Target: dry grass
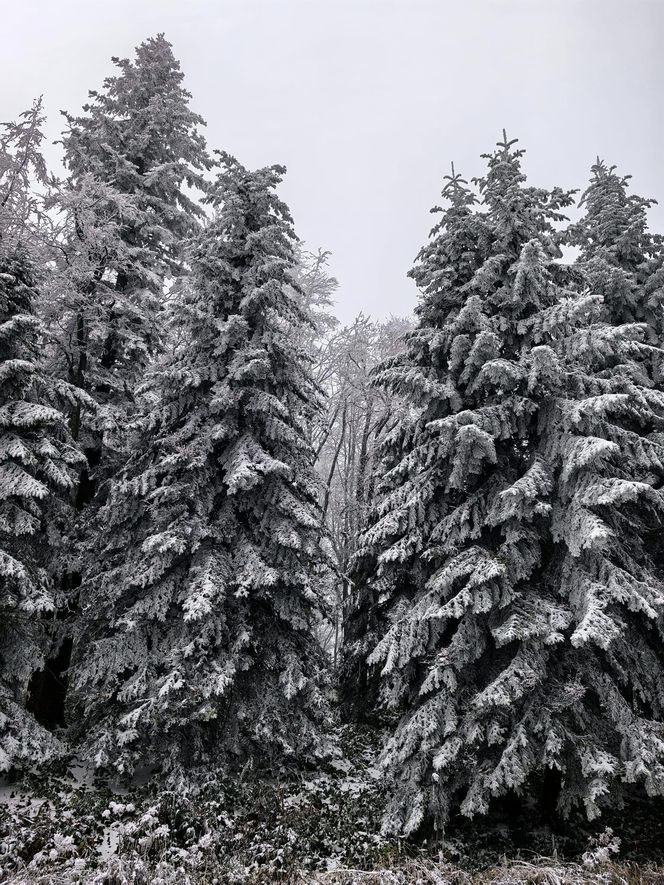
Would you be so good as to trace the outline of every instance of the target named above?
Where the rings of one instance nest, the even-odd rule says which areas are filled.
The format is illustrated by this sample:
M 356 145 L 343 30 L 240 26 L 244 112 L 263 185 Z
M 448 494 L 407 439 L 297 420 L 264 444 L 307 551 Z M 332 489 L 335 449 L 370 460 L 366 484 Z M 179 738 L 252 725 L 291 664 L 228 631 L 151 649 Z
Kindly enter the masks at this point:
M 304 874 L 297 885 L 374 885 L 527 885 L 580 885 L 585 882 L 594 885 L 664 885 L 664 869 L 613 863 L 594 869 L 578 864 L 556 862 L 549 858 L 541 858 L 534 861 L 512 861 L 494 865 L 484 871 L 471 873 L 455 868 L 450 864 L 410 860 L 397 868 L 371 871 L 340 869 L 324 873 Z

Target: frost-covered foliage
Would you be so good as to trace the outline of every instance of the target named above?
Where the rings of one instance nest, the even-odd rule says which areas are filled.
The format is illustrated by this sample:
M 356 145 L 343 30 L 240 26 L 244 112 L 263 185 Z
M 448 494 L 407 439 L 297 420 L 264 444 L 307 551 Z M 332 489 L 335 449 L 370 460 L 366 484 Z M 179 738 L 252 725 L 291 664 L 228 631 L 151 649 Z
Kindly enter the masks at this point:
M 629 323 L 638 324 L 644 339 L 637 352 L 631 354 L 630 371 L 636 384 L 664 390 L 664 246 L 661 235 L 652 234 L 648 229 L 646 212 L 654 201 L 627 192 L 630 176 L 620 177 L 614 167 L 608 167 L 598 160 L 592 168 L 592 181 L 580 200 L 585 212 L 579 221 L 568 229 L 564 239 L 581 249 L 576 266 L 589 290 L 602 295 L 603 315 L 612 324 Z M 640 531 L 647 534 L 646 547 L 657 562 L 660 576 L 664 565 L 664 534 L 661 530 L 661 516 L 640 524 Z M 600 342 L 593 342 L 598 353 L 596 367 L 610 372 L 614 364 L 607 361 L 606 349 L 600 350 Z M 647 418 L 640 414 L 638 423 L 648 428 Z M 632 429 L 629 416 L 624 416 L 628 428 Z
M 230 883 L 234 885 L 313 880 L 316 871 L 349 868 L 374 868 L 396 853 L 396 847 L 379 834 L 384 795 L 383 783 L 375 766 L 376 741 L 371 733 L 341 728 L 337 736 L 344 755 L 331 766 L 274 780 L 247 772 L 243 779 L 203 775 L 193 784 L 181 783 L 176 790 L 166 790 L 157 782 L 119 792 L 105 787 L 92 787 L 66 776 L 35 778 L 0 789 L 0 882 L 46 882 L 133 883 Z
M 395 781 L 385 829 L 412 833 L 426 820 L 445 820 L 454 808 L 469 816 L 488 812 L 491 798 L 511 793 L 554 792 L 559 781 L 558 809 L 565 815 L 578 802 L 592 818 L 609 799 L 616 801 L 623 783 L 641 783 L 649 794 L 664 794 L 663 585 L 648 542 L 662 517 L 664 464 L 661 430 L 664 395 L 651 385 L 640 364 L 648 356 L 648 329 L 638 324 L 609 325 L 602 291 L 573 285 L 581 274 L 561 265 L 556 226 L 571 195 L 525 186 L 520 151 L 505 139 L 488 158 L 488 173 L 478 182 L 484 211 L 474 211 L 475 196 L 454 172 L 443 191 L 451 204 L 412 273 L 423 294 L 406 357 L 384 365 L 377 382 L 407 397 L 421 409 L 416 420 L 397 429 L 385 445 L 384 496 L 363 539 L 357 565 L 389 614 L 389 625 L 368 660 L 380 670 L 384 704 L 402 714 L 385 749 L 385 762 Z
M 89 174 L 99 181 L 113 185 L 120 193 L 134 195 L 141 217 L 120 233 L 139 263 L 146 263 L 154 271 L 154 277 L 130 269 L 119 282 L 118 289 L 134 285 L 156 291 L 161 287 L 165 266 L 177 273 L 182 255 L 182 240 L 196 229 L 196 218 L 203 214 L 200 206 L 186 189 L 206 190 L 202 171 L 210 166 L 203 137 L 198 130 L 205 122 L 189 108 L 190 93 L 183 87 L 184 76 L 164 35 L 160 34 L 137 47 L 135 60 L 113 58 L 120 73 L 105 80 L 103 92 L 90 92 L 91 102 L 84 106 L 82 116 L 66 115 L 68 126 L 63 142 L 66 166 L 73 179 Z
M 302 330 L 304 347 L 311 351 L 324 348 L 324 342 L 333 334 L 339 323 L 333 312 L 334 296 L 338 288 L 338 282 L 329 269 L 330 253 L 319 248 L 315 254 L 305 249 L 301 243 L 296 246 L 297 263 L 295 277 L 298 285 L 294 293 L 302 308 L 309 315 L 309 321 Z M 322 361 L 316 360 L 315 376 L 325 371 Z
M 519 806 L 523 813 L 593 818 L 633 795 L 664 797 L 664 242 L 647 229 L 648 200 L 629 193 L 628 180 L 598 160 L 581 201 L 582 218 L 563 230 L 572 192 L 527 187 L 519 150 L 504 136 L 473 187 L 452 170 L 442 193 L 448 205 L 411 273 L 422 294 L 416 320 L 359 318 L 341 329 L 330 311 L 336 286 L 323 251 L 313 255 L 299 248 L 288 209 L 275 193 L 284 170 L 277 166 L 250 172 L 225 153 L 214 184 L 201 126 L 169 43 L 162 34 L 141 44 L 68 123 L 63 140 L 65 179 L 57 182 L 44 164 L 41 100 L 0 132 L 0 765 L 12 778 L 60 752 L 65 732 L 98 773 L 127 780 L 143 766 L 159 774 L 144 803 L 112 801 L 78 816 L 78 792 L 0 820 L 4 871 L 45 881 L 138 882 L 253 881 L 346 875 L 336 863 L 376 865 L 406 835 L 439 839 L 442 824 Z M 329 658 L 339 678 L 340 715 L 387 725 L 383 760 L 391 789 L 382 836 L 375 833 L 384 787 L 357 779 L 339 756 L 330 714 Z M 411 857 L 383 881 L 455 877 L 446 858 L 421 868 Z M 583 859 L 588 875 L 610 865 L 619 844 L 608 830 Z M 121 831 L 121 852 L 97 863 L 97 837 L 115 838 Z M 573 265 L 562 263 L 562 244 L 579 250 Z M 315 767 L 317 773 L 292 790 L 292 780 Z
M 592 883 L 661 882 L 662 868 L 637 866 L 634 849 L 629 847 L 631 815 L 621 822 L 620 833 L 588 827 L 570 840 L 544 832 L 522 845 L 518 825 L 488 828 L 483 834 L 450 835 L 418 845 L 381 835 L 380 824 L 385 788 L 375 764 L 376 736 L 365 730 L 345 727 L 338 733 L 344 756 L 328 769 L 272 780 L 249 775 L 243 779 L 203 777 L 194 788 L 181 784 L 177 791 L 160 788 L 158 783 L 121 790 L 88 786 L 67 776 L 29 779 L 0 789 L 0 882 L 16 885 L 78 884 L 99 885 L 264 885 L 272 882 L 391 885 L 472 883 Z M 649 835 L 650 842 L 658 840 L 656 819 Z
M 79 408 L 72 409 L 69 419 L 72 433 L 98 462 L 103 448 L 103 473 L 108 474 L 117 465 L 125 436 L 127 414 L 136 383 L 159 343 L 154 311 L 157 299 L 136 301 L 135 294 L 117 290 L 118 275 L 133 262 L 120 231 L 137 219 L 136 201 L 88 173 L 71 182 L 62 183 L 52 189 L 47 202 L 53 210 L 53 241 L 57 244 L 52 271 L 39 308 L 50 332 L 47 353 L 47 364 L 50 372 L 89 394 L 97 404 L 95 410 L 83 414 Z M 123 331 L 122 344 L 110 358 L 108 348 L 110 329 L 118 322 Z
M 16 123 L 6 125 L 0 140 L 0 772 L 29 761 L 44 762 L 58 747 L 58 742 L 38 725 L 28 707 L 28 689 L 32 673 L 41 667 L 57 637 L 48 622 L 57 607 L 56 573 L 73 474 L 85 460 L 69 438 L 64 416 L 57 406 L 78 401 L 74 390 L 48 377 L 39 361 L 44 332 L 34 310 L 38 286 L 36 236 L 39 226 L 39 204 L 31 191 L 35 183 L 46 183 L 46 170 L 39 149 L 43 137 L 40 101 Z
M 46 186 L 48 179 L 46 166 L 41 150 L 44 118 L 41 98 L 34 101 L 32 107 L 22 113 L 16 122 L 2 124 L 0 135 L 0 232 L 5 249 L 21 244 L 33 243 L 36 223 L 41 215 L 41 201 L 34 191 L 35 186 Z
M 135 60 L 115 60 L 120 73 L 107 79 L 78 118 L 67 114 L 68 127 L 62 141 L 66 176 L 62 181 L 49 180 L 44 202 L 47 212 L 40 244 L 47 268 L 39 299 L 39 311 L 47 331 L 44 352 L 47 373 L 82 393 L 63 405 L 72 435 L 89 459 L 77 476 L 72 495 L 76 513 L 69 523 L 66 548 L 60 562 L 58 581 L 63 591 L 58 617 L 68 638 L 62 657 L 51 670 L 62 681 L 68 663 L 69 625 L 76 613 L 82 564 L 91 557 L 91 524 L 103 497 L 104 483 L 122 466 L 128 454 L 128 422 L 137 411 L 136 390 L 150 364 L 163 347 L 166 292 L 171 276 L 181 269 L 183 239 L 197 229 L 203 210 L 193 199 L 193 188 L 203 185 L 201 173 L 208 164 L 204 141 L 198 130 L 203 121 L 188 108 L 189 94 L 182 86 L 183 76 L 168 44 L 161 35 L 138 46 Z M 49 694 L 45 684 L 38 694 Z
M 96 471 L 101 479 L 114 471 L 124 447 L 126 415 L 135 412 L 135 388 L 164 342 L 165 290 L 169 278 L 181 270 L 183 241 L 195 231 L 204 212 L 192 195 L 205 189 L 202 172 L 210 165 L 199 129 L 204 121 L 189 108 L 190 95 L 182 86 L 183 75 L 168 43 L 162 34 L 138 46 L 135 60 L 113 59 L 120 73 L 105 80 L 103 91 L 90 93 L 91 100 L 81 116 L 66 115 L 68 127 L 62 142 L 68 178 L 52 190 L 49 203 L 57 218 L 55 232 L 57 269 L 43 309 L 53 331 L 52 371 L 90 393 L 101 406 L 95 418 L 82 426 L 78 411 L 71 416 L 73 433 L 84 432 L 84 444 L 102 464 Z
M 277 166 L 250 172 L 227 156 L 210 199 L 218 212 L 190 252 L 191 276 L 184 282 L 178 309 L 179 345 L 148 379 L 144 392 L 148 407 L 131 459 L 100 514 L 98 541 L 85 578 L 74 685 L 77 732 L 100 766 L 114 765 L 127 772 L 141 762 L 162 761 L 166 766 L 318 758 L 328 750 L 320 731 L 327 718 L 324 658 L 313 637 L 321 605 L 318 572 L 323 565 L 316 483 L 308 427 L 318 403 L 307 356 L 300 350 L 298 328 L 303 318 L 295 296 L 295 238 L 288 209 L 274 192 L 284 170 Z
M 383 322 L 373 321 L 361 314 L 352 324 L 341 329 L 328 343 L 325 363 L 328 367 L 328 418 L 325 437 L 321 442 L 319 464 L 325 483 L 324 509 L 340 578 L 338 585 L 339 635 L 343 641 L 339 677 L 343 713 L 359 720 L 373 716 L 375 705 L 375 682 L 367 683 L 365 660 L 377 640 L 372 619 L 374 608 L 370 593 L 354 593 L 353 588 L 358 576 L 351 571 L 361 533 L 366 529 L 370 512 L 375 503 L 378 453 L 382 439 L 395 425 L 408 420 L 409 407 L 401 398 L 374 385 L 371 376 L 375 366 L 404 350 L 404 336 L 414 327 L 410 318 L 391 317 Z
M 51 405 L 61 392 L 42 372 L 37 359 L 41 328 L 32 308 L 35 292 L 35 273 L 29 253 L 19 245 L 6 251 L 0 241 L 0 772 L 27 761 L 42 762 L 57 748 L 57 741 L 37 723 L 27 710 L 28 686 L 32 673 L 42 667 L 53 640 L 46 618 L 58 607 L 53 575 L 66 513 L 66 498 L 73 484 L 72 473 L 85 460 L 70 439 L 63 414 Z
M 621 177 L 616 170 L 598 159 L 592 170 L 591 180 L 579 203 L 585 210 L 581 219 L 566 232 L 566 241 L 580 248 L 580 255 L 577 266 L 584 274 L 593 291 L 602 293 L 605 313 L 613 324 L 636 322 L 645 323 L 651 343 L 660 345 L 663 339 L 664 281 L 662 238 L 648 231 L 647 211 L 654 201 L 627 192 L 630 176 Z

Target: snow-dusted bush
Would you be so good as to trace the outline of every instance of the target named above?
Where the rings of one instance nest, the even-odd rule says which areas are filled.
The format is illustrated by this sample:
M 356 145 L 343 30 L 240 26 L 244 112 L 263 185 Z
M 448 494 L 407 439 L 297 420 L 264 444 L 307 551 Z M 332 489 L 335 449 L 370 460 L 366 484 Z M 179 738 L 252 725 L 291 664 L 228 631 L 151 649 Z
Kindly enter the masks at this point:
M 161 881 L 166 883 L 201 882 L 255 883 L 285 880 L 299 870 L 312 872 L 344 867 L 373 867 L 396 850 L 379 834 L 384 794 L 379 772 L 374 767 L 375 744 L 366 735 L 342 730 L 340 741 L 347 754 L 323 772 L 294 774 L 279 781 L 258 778 L 248 771 L 243 780 L 217 779 L 199 770 L 173 790 L 160 789 L 158 784 L 120 793 L 78 786 L 65 777 L 33 781 L 27 786 L 3 789 L 0 819 L 0 881 L 49 881 L 49 876 L 61 882 L 135 883 Z

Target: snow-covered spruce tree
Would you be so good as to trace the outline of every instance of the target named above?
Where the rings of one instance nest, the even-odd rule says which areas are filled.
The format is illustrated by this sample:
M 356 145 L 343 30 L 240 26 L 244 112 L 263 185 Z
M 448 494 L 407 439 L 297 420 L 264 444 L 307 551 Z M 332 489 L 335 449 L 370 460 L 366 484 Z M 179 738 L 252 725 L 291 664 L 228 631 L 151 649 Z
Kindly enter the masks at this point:
M 528 795 L 559 780 L 558 809 L 565 814 L 578 802 L 592 818 L 605 801 L 619 799 L 623 784 L 640 781 L 649 793 L 664 793 L 664 686 L 662 614 L 664 588 L 642 539 L 642 527 L 662 515 L 664 396 L 642 382 L 636 362 L 647 330 L 637 325 L 612 326 L 605 322 L 602 292 L 566 292 L 563 284 L 576 273 L 560 265 L 554 226 L 570 195 L 525 187 L 518 151 L 504 138 L 479 183 L 486 212 L 465 220 L 465 240 L 460 242 L 454 202 L 413 273 L 422 291 L 418 326 L 406 362 L 386 367 L 377 379 L 390 388 L 412 394 L 422 408 L 384 481 L 385 494 L 374 524 L 364 536 L 360 562 L 389 612 L 389 626 L 368 660 L 381 668 L 383 702 L 402 714 L 385 749 L 385 761 L 395 780 L 385 829 L 413 832 L 426 820 L 445 820 L 457 807 L 466 816 L 487 812 L 491 799 L 511 792 Z
M 28 691 L 31 675 L 42 667 L 54 641 L 45 616 L 57 610 L 57 586 L 53 579 L 52 566 L 66 513 L 66 499 L 73 483 L 72 470 L 79 469 L 84 458 L 71 442 L 64 415 L 50 405 L 60 394 L 38 366 L 40 327 L 32 309 L 36 282 L 31 256 L 19 243 L 7 249 L 0 238 L 0 714 L 0 772 L 19 765 L 43 762 L 58 749 L 58 742 L 35 719 L 29 709 Z
M 67 500 L 72 483 L 72 474 L 84 460 L 68 436 L 65 418 L 57 406 L 76 402 L 76 392 L 46 376 L 39 360 L 44 335 L 34 311 L 38 283 L 36 266 L 44 257 L 39 250 L 41 202 L 33 187 L 46 184 L 47 172 L 40 150 L 43 119 L 40 100 L 15 123 L 5 124 L 0 135 L 0 718 L 0 772 L 15 766 L 43 761 L 58 748 L 58 742 L 37 723 L 31 711 L 35 706 L 30 695 L 30 677 L 41 668 L 59 638 L 51 620 L 57 605 L 58 587 L 52 576 L 68 511 Z
M 133 60 L 113 58 L 120 74 L 106 79 L 102 92 L 92 92 L 81 116 L 66 115 L 68 126 L 63 141 L 67 179 L 52 198 L 53 207 L 61 209 L 60 253 L 64 256 L 58 289 L 50 310 L 58 316 L 54 371 L 90 393 L 102 406 L 84 441 L 96 463 L 104 445 L 111 463 L 114 449 L 122 449 L 126 413 L 134 410 L 134 391 L 162 343 L 165 285 L 181 271 L 183 241 L 195 232 L 203 213 L 191 190 L 205 191 L 202 173 L 210 164 L 200 128 L 205 122 L 189 108 L 190 95 L 182 85 L 183 75 L 163 34 L 141 43 Z M 71 416 L 74 433 L 80 433 L 80 415 Z M 102 466 L 96 471 L 104 477 L 113 471 Z
M 207 189 L 201 173 L 211 165 L 204 139 L 199 130 L 206 122 L 189 107 L 190 94 L 183 86 L 184 76 L 164 35 L 160 34 L 137 47 L 135 60 L 112 58 L 121 73 L 105 80 L 103 92 L 90 91 L 92 102 L 84 106 L 82 116 L 65 115 L 69 126 L 63 140 L 66 166 L 72 177 L 91 172 L 98 180 L 112 185 L 121 193 L 134 195 L 144 216 L 121 232 L 125 241 L 137 250 L 147 250 L 156 274 L 154 281 L 128 271 L 118 282 L 118 290 L 132 286 L 161 288 L 164 271 L 162 263 L 175 273 L 180 268 L 182 240 L 191 234 L 202 211 L 198 203 L 187 193 L 188 189 Z
M 156 316 L 158 296 L 135 298 L 136 293 L 117 292 L 117 278 L 132 268 L 138 272 L 141 268 L 120 233 L 138 217 L 136 200 L 86 173 L 75 182 L 63 183 L 49 194 L 48 203 L 53 210 L 52 244 L 53 271 L 40 299 L 40 313 L 50 332 L 44 360 L 52 376 L 65 380 L 94 399 L 97 408 L 86 413 L 77 405 L 68 416 L 72 434 L 88 452 L 94 477 L 91 482 L 86 469 L 80 481 L 76 497 L 79 510 L 90 502 L 100 479 L 109 476 L 123 463 L 127 417 L 134 409 L 134 389 L 160 346 L 161 325 Z M 111 361 L 103 359 L 110 333 L 118 346 Z
M 327 714 L 324 686 L 325 660 L 313 637 L 321 600 L 315 574 L 322 561 L 316 479 L 307 429 L 318 399 L 308 360 L 298 342 L 302 314 L 295 296 L 295 238 L 288 209 L 274 192 L 284 170 L 278 166 L 250 172 L 227 156 L 210 200 L 218 211 L 192 250 L 178 310 L 181 343 L 146 382 L 146 401 L 150 403 L 134 453 L 100 514 L 98 545 L 84 581 L 84 600 L 73 679 L 79 736 L 99 766 L 114 766 L 125 773 L 144 761 L 161 761 L 166 768 L 247 761 L 312 760 L 328 750 L 323 730 Z
M 136 412 L 135 389 L 163 344 L 166 292 L 170 279 L 181 270 L 183 240 L 195 231 L 204 212 L 192 198 L 193 189 L 204 189 L 202 173 L 209 163 L 199 128 L 204 122 L 188 107 L 189 94 L 182 86 L 183 76 L 167 42 L 161 35 L 138 46 L 135 60 L 115 60 L 119 74 L 106 80 L 102 92 L 93 92 L 80 117 L 67 115 L 68 127 L 63 139 L 66 179 L 52 186 L 49 200 L 54 226 L 50 239 L 55 270 L 41 298 L 40 310 L 50 334 L 49 372 L 91 396 L 98 408 L 82 411 L 78 401 L 68 411 L 71 433 L 89 458 L 77 481 L 74 498 L 79 517 L 71 521 L 66 562 L 62 562 L 61 579 L 71 613 L 76 612 L 81 563 L 91 556 L 89 529 L 94 513 L 102 501 L 97 494 L 127 459 L 127 420 Z M 67 654 L 57 668 L 67 668 Z
M 660 349 L 664 341 L 664 250 L 661 236 L 652 234 L 648 228 L 647 211 L 656 201 L 628 193 L 629 176 L 620 176 L 616 170 L 598 159 L 591 169 L 591 180 L 579 203 L 585 210 L 580 220 L 568 228 L 565 240 L 581 250 L 576 264 L 590 288 L 603 296 L 605 316 L 609 322 L 616 324 L 637 322 L 646 324 L 648 342 Z M 664 368 L 659 350 L 644 355 L 644 367 L 660 387 L 664 382 Z
M 585 210 L 579 221 L 567 228 L 565 240 L 580 249 L 575 265 L 588 287 L 603 297 L 604 315 L 609 323 L 643 323 L 647 341 L 653 348 L 642 348 L 631 360 L 632 372 L 637 383 L 664 389 L 664 251 L 661 235 L 652 234 L 648 228 L 647 212 L 656 201 L 629 193 L 630 176 L 620 176 L 614 166 L 608 166 L 598 158 L 591 170 L 591 180 L 579 203 Z M 648 535 L 644 542 L 660 564 L 659 568 L 664 570 L 664 533 L 658 518 L 641 527 Z M 601 367 L 603 357 L 598 355 Z

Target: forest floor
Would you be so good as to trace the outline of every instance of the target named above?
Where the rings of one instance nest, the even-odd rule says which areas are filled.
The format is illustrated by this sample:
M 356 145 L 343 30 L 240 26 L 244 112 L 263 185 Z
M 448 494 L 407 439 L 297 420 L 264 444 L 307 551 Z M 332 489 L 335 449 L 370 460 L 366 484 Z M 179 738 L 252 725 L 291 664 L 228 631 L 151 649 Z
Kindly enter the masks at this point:
M 240 780 L 227 781 L 208 774 L 166 789 L 150 782 L 126 787 L 94 784 L 84 767 L 63 768 L 59 773 L 33 774 L 0 788 L 0 882 L 16 885 L 258 885 L 271 882 L 298 885 L 456 885 L 478 883 L 547 883 L 553 885 L 580 883 L 664 883 L 664 802 L 636 802 L 625 812 L 594 826 L 581 823 L 556 834 L 548 827 L 533 828 L 531 819 L 512 817 L 493 825 L 464 823 L 440 838 L 414 844 L 380 835 L 384 790 L 376 763 L 377 735 L 368 729 L 344 728 L 339 733 L 344 756 L 325 772 L 293 774 L 269 781 L 248 773 Z

